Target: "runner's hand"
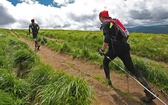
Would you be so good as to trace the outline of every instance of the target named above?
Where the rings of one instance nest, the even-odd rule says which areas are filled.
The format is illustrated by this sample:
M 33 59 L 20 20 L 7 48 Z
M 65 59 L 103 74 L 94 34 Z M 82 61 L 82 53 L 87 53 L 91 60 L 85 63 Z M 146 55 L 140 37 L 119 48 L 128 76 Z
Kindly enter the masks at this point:
M 101 49 L 100 48 L 99 53 L 101 56 L 104 55 L 104 50 Z

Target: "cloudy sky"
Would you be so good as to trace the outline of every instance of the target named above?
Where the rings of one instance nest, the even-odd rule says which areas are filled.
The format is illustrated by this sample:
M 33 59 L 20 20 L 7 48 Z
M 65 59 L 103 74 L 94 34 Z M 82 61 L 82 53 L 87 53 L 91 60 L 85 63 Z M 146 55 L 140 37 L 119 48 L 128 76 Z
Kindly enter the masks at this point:
M 40 25 L 41 28 L 67 29 L 84 30 L 98 30 L 101 23 L 100 22 L 98 16 L 99 12 L 103 10 L 108 10 L 111 17 L 120 19 L 126 27 L 132 27 L 142 25 L 168 24 L 168 0 L 0 0 L 0 28 L 28 28 L 29 23 L 30 25 L 30 20 L 34 18 L 36 22 Z

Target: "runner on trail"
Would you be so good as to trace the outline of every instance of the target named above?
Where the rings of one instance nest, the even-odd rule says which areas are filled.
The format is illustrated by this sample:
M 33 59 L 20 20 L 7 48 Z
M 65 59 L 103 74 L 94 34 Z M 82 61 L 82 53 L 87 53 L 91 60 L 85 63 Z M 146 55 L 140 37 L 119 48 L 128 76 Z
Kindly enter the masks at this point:
M 28 35 L 30 35 L 30 31 L 32 31 L 33 38 L 35 42 L 35 49 L 39 50 L 40 46 L 38 43 L 37 38 L 38 32 L 40 28 L 38 24 L 34 22 L 36 21 L 33 19 L 31 19 L 31 24 L 29 26 Z
M 102 29 L 104 37 L 104 41 L 103 42 L 102 47 L 99 51 L 100 56 L 101 55 L 104 55 L 103 64 L 105 74 L 106 78 L 108 81 L 108 85 L 111 85 L 112 87 L 112 81 L 111 83 L 110 76 L 109 63 L 117 57 L 119 57 L 122 61 L 127 69 L 128 70 L 136 77 L 139 82 L 149 90 L 151 91 L 151 89 L 148 84 L 141 72 L 139 70 L 135 69 L 130 55 L 130 45 L 126 42 L 128 41 L 123 41 L 123 36 L 122 36 L 120 31 L 119 33 L 116 27 L 116 23 L 118 23 L 113 21 L 117 20 L 115 21 L 121 22 L 117 19 L 114 20 L 110 17 L 109 16 L 108 11 L 104 10 L 99 13 L 99 20 L 100 20 L 102 24 L 100 29 Z M 142 98 L 144 102 L 151 102 L 151 101 L 156 98 L 149 92 L 145 89 L 144 91 L 146 95 L 146 96 Z M 120 23 L 120 25 L 121 27 L 126 29 L 122 23 Z M 106 53 L 104 53 L 107 47 L 108 47 L 108 49 Z M 109 60 L 107 57 L 107 55 L 110 58 Z

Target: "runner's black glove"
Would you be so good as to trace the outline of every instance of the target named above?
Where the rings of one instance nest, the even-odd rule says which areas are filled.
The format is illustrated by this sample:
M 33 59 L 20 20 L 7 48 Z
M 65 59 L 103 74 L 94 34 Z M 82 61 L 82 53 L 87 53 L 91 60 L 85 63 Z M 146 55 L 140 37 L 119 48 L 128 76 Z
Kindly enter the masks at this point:
M 101 56 L 104 55 L 104 50 L 101 49 L 100 48 L 99 53 Z

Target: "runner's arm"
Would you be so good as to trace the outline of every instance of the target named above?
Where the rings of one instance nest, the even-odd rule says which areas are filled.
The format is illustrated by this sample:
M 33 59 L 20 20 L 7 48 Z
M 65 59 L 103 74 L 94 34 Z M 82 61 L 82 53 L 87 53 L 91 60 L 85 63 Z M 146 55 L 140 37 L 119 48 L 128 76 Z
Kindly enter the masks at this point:
M 29 25 L 28 34 L 29 35 L 30 35 L 31 25 Z

